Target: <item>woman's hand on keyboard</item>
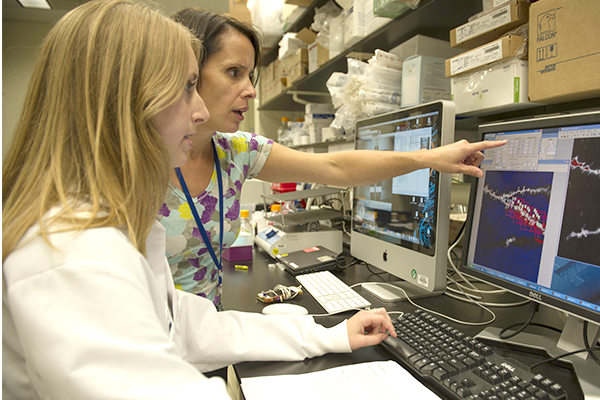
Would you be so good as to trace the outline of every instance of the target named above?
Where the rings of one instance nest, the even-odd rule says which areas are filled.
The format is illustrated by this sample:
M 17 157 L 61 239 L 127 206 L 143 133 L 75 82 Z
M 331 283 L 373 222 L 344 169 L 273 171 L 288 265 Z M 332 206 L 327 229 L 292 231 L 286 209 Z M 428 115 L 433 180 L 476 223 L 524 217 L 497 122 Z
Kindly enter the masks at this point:
M 361 311 L 350 318 L 347 322 L 347 327 L 350 344 L 352 351 L 363 347 L 377 345 L 388 337 L 388 332 L 395 337 L 397 336 L 389 316 L 385 308 L 379 308 L 369 311 Z

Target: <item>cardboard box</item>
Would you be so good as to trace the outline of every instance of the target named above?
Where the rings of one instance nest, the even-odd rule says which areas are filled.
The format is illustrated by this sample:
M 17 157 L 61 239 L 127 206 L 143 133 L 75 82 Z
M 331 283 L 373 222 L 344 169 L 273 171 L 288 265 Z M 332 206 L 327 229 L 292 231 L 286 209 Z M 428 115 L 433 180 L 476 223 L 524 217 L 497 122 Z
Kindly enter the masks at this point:
M 463 51 L 456 48 L 452 48 L 449 41 L 447 41 L 418 34 L 409 39 L 397 46 L 391 49 L 389 52 L 397 56 L 403 60 L 411 56 L 418 55 L 446 58 L 450 58 L 459 54 Z
M 556 0 L 546 0 L 532 4 L 530 11 L 529 36 L 529 97 L 531 101 L 549 103 L 571 101 L 581 99 L 600 97 L 600 9 L 598 0 L 580 0 L 576 1 Z
M 305 105 L 305 114 L 320 113 L 333 114 L 335 111 L 333 104 L 329 103 L 309 103 Z
M 308 64 L 308 48 L 306 49 L 298 49 L 294 52 L 290 56 L 285 58 L 281 61 L 284 66 L 283 67 L 284 70 L 287 71 L 291 70 L 296 64 L 303 63 Z
M 409 10 L 411 8 L 405 3 L 409 0 L 374 0 L 373 11 L 375 16 L 391 18 L 395 18 Z
M 365 37 L 365 4 L 364 0 L 353 0 L 348 8 L 342 10 L 345 14 L 344 31 L 344 43 L 346 48 L 352 46 Z
M 304 119 L 306 123 L 315 124 L 326 124 L 328 127 L 335 117 L 335 114 L 329 113 L 308 113 L 310 114 L 305 114 L 305 118 Z
M 460 231 L 462 227 L 466 222 L 467 214 L 450 214 L 449 233 L 449 245 L 452 245 L 457 238 Z M 462 239 L 456 246 L 462 246 L 463 241 Z
M 315 42 L 308 46 L 308 55 L 309 59 L 308 66 L 308 72 L 311 73 L 316 70 L 325 63 L 329 60 L 329 50 L 324 47 L 320 44 Z
M 451 96 L 450 79 L 445 77 L 444 68 L 445 58 L 418 55 L 407 58 L 403 63 L 402 78 L 401 101 L 401 107 L 408 107 L 436 100 L 450 100 Z
M 529 21 L 529 9 L 530 3 L 522 0 L 518 0 L 506 5 L 498 7 L 490 12 L 472 21 L 455 28 L 450 31 L 450 42 L 452 47 L 471 49 L 482 45 L 499 38 L 506 32 Z
M 252 23 L 251 15 L 250 11 L 247 7 L 247 0 L 229 0 L 229 12 L 224 14 L 230 16 L 240 21 L 245 22 Z
M 451 78 L 452 99 L 455 103 L 456 115 L 484 115 L 492 113 L 510 111 L 521 108 L 525 108 L 537 105 L 528 101 L 528 87 L 527 83 L 528 77 L 528 62 L 524 60 L 510 60 L 481 70 Z
M 514 35 L 507 35 L 507 36 L 471 50 L 454 57 L 446 60 L 445 65 L 445 73 L 447 77 L 455 76 L 472 71 L 500 60 L 511 58 L 519 55 L 518 53 L 526 54 L 525 41 L 523 37 Z
M 308 64 L 306 63 L 298 63 L 289 70 L 287 76 L 287 86 L 289 87 L 308 73 Z
M 303 7 L 308 7 L 316 0 L 285 0 L 285 4 L 297 5 Z
M 308 47 L 308 43 L 297 37 L 297 33 L 291 33 L 289 32 L 284 34 L 283 38 L 279 41 L 278 58 L 279 60 L 283 60 L 296 52 L 296 50 Z
M 374 0 L 365 0 L 364 9 L 364 22 L 365 36 L 367 36 L 374 32 L 386 24 L 393 20 L 392 18 L 384 17 L 379 17 L 374 14 Z

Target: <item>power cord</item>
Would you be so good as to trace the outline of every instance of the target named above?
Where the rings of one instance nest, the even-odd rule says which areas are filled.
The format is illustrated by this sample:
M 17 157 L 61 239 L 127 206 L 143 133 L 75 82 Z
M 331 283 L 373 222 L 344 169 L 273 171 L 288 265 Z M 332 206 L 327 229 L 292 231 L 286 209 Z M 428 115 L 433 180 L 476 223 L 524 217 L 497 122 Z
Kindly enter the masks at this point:
M 370 268 L 370 264 L 367 263 L 363 261 L 363 263 L 364 263 L 371 274 L 376 275 L 382 275 L 387 273 L 385 271 L 379 272 L 375 272 Z
M 337 269 L 341 271 L 350 267 L 356 264 L 359 260 L 353 257 L 352 258 L 352 262 L 351 260 L 348 264 L 346 261 L 346 257 L 342 254 L 341 254 L 335 259 L 336 269 Z
M 560 333 L 561 331 L 560 329 L 544 324 L 532 323 L 533 318 L 539 309 L 539 304 L 535 302 L 530 302 L 530 309 L 531 313 L 527 321 L 523 323 L 523 322 L 512 324 L 508 326 L 501 330 L 499 334 L 499 338 L 505 340 L 513 337 L 522 332 L 529 326 L 534 326 L 546 328 Z M 521 325 L 521 327 L 515 331 L 509 334 L 505 335 L 508 330 L 515 327 Z
M 488 321 L 482 322 L 470 322 L 459 320 L 442 313 L 428 309 L 415 303 L 408 295 L 404 289 L 395 285 L 389 283 L 383 282 L 379 282 L 378 284 L 395 288 L 400 290 L 405 294 L 406 300 L 414 306 L 430 313 L 443 317 L 459 324 L 477 326 L 486 325 L 492 323 L 496 318 L 495 313 L 484 306 L 479 306 L 487 311 L 492 315 L 492 319 Z M 363 285 L 365 283 L 373 283 L 371 282 L 362 282 L 364 283 L 359 283 L 349 286 L 352 288 Z M 472 302 L 477 303 L 476 300 Z
M 600 351 L 600 347 L 595 347 L 597 348 L 589 348 L 581 349 L 574 351 L 562 354 L 558 356 L 547 359 L 534 364 L 530 366 L 530 370 L 536 367 L 545 363 L 550 362 L 572 355 L 584 352 L 588 352 L 595 358 L 593 359 L 597 361 L 597 360 L 596 356 L 592 353 L 595 351 Z
M 600 364 L 600 358 L 599 358 L 592 352 L 591 351 L 596 351 L 600 349 L 597 342 L 594 348 L 590 346 L 588 339 L 588 321 L 584 321 L 583 326 L 583 341 L 586 349 L 591 350 L 590 352 L 590 356 L 593 358 L 596 363 Z

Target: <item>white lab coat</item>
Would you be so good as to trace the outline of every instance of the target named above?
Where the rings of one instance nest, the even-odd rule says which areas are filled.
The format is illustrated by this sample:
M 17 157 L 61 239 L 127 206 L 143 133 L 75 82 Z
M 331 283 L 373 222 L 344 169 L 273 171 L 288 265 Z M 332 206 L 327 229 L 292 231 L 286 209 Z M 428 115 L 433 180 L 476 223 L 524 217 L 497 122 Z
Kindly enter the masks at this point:
M 266 360 L 299 360 L 332 352 L 350 352 L 345 322 L 328 329 L 316 324 L 310 316 L 268 316 L 230 311 L 217 313 L 211 301 L 175 289 L 165 255 L 165 234 L 163 226 L 155 222 L 147 242 L 147 257 L 143 257 L 134 247 L 123 232 L 114 228 L 97 228 L 77 233 L 53 233 L 51 239 L 56 249 L 50 247 L 40 236 L 13 252 L 3 264 L 2 318 L 3 340 L 3 399 L 158 399 L 227 398 L 225 383 L 219 378 L 208 379 L 198 371 L 210 371 L 236 362 Z

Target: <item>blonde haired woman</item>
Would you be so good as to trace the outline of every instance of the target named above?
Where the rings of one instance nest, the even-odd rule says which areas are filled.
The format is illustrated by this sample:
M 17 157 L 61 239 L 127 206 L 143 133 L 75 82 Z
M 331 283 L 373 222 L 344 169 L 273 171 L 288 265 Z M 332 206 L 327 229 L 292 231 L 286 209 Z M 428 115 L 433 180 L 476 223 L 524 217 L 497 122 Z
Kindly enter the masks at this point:
M 13 143 L 3 167 L 3 351 L 3 398 L 25 399 L 42 398 L 68 399 L 228 398 L 222 379 L 208 379 L 200 373 L 245 360 L 299 360 L 333 351 L 342 352 L 378 343 L 386 337 L 386 329 L 395 334 L 384 309 L 376 313 L 363 312 L 328 330 L 306 316 L 268 316 L 230 312 L 217 313 L 210 300 L 175 290 L 165 255 L 165 230 L 154 220 L 166 191 L 170 169 L 185 164 L 196 127 L 210 117 L 197 91 L 199 44 L 185 28 L 143 5 L 123 0 L 93 0 L 73 10 L 54 26 L 41 48 Z

